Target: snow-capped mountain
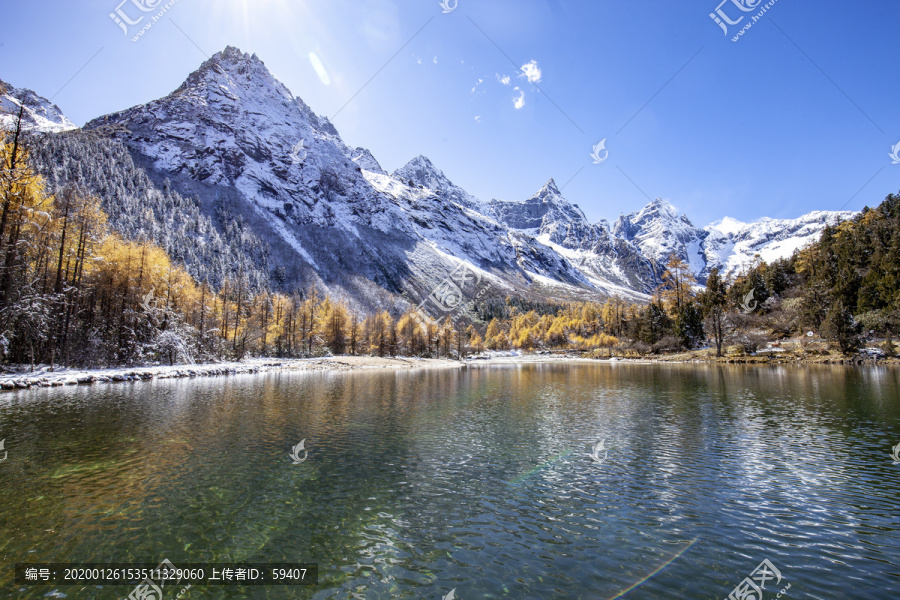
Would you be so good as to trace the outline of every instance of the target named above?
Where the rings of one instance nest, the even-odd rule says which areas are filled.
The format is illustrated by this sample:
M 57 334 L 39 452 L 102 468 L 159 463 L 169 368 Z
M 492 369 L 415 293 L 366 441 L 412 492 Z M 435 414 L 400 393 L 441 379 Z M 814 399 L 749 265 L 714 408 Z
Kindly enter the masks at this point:
M 825 227 L 851 218 L 858 213 L 850 211 L 815 211 L 794 219 L 779 219 L 763 218 L 751 223 L 745 223 L 727 217 L 704 228 L 707 235 L 703 243 L 703 253 L 706 263 L 705 273 L 714 267 L 718 267 L 721 273 L 731 276 L 738 274 L 754 262 L 757 255 L 764 261 L 769 262 L 791 256 L 793 252 L 819 239 Z
M 815 211 L 795 219 L 777 219 L 764 218 L 752 223 L 744 223 L 728 217 L 700 229 L 694 226 L 686 215 L 679 216 L 673 206 L 664 200 L 658 199 L 637 212 L 621 216 L 613 226 L 613 234 L 635 243 L 644 255 L 663 266 L 673 253 L 689 264 L 700 282 L 704 282 L 712 268 L 718 268 L 723 275 L 733 278 L 752 264 L 757 256 L 768 262 L 791 256 L 793 252 L 817 240 L 825 227 L 853 217 L 855 212 L 842 212 Z
M 524 202 L 492 201 L 487 209 L 497 220 L 525 235 L 533 236 L 540 242 L 566 258 L 596 286 L 621 293 L 616 287 L 647 292 L 651 291 L 657 279 L 655 261 L 643 255 L 635 244 L 613 234 L 605 220 L 592 225 L 577 205 L 570 204 L 561 194 L 552 178 L 538 193 Z
M 369 150 L 364 148 L 356 148 L 351 154 L 350 158 L 360 166 L 360 168 L 382 175 L 387 175 L 387 174 Z
M 427 157 L 420 155 L 410 161 L 392 174 L 394 178 L 406 183 L 429 189 L 442 199 L 448 202 L 453 202 L 467 208 L 485 213 L 484 205 L 477 199 L 448 179 L 441 170 L 434 166 Z
M 704 266 L 698 259 L 701 255 L 699 246 L 703 238 L 703 231 L 696 228 L 685 215 L 679 216 L 672 205 L 660 199 L 656 199 L 637 212 L 621 216 L 614 224 L 612 230 L 614 235 L 635 243 L 644 255 L 661 264 L 665 264 L 670 255 L 674 254 L 692 266 L 695 272 L 700 272 Z
M 431 300 L 431 313 L 440 316 L 447 291 L 462 293 L 462 310 L 472 310 L 474 297 L 485 299 L 517 295 L 540 299 L 599 299 L 613 294 L 640 301 L 653 291 L 670 253 L 687 260 L 702 282 L 712 265 L 734 271 L 758 253 L 768 260 L 786 255 L 816 237 L 825 224 L 853 213 L 814 213 L 793 221 L 764 220 L 746 225 L 729 219 L 700 230 L 663 200 L 654 201 L 638 212 L 620 217 L 612 227 L 605 221 L 590 223 L 583 212 L 565 199 L 552 179 L 527 201 L 481 201 L 456 185 L 425 156 L 418 156 L 389 175 L 368 149 L 348 147 L 328 119 L 317 115 L 277 80 L 257 57 L 229 47 L 208 60 L 169 96 L 94 120 L 69 138 L 86 137 L 85 149 L 125 148 L 144 177 L 172 207 L 188 197 L 204 220 L 229 232 L 223 240 L 262 240 L 268 244 L 262 264 L 255 264 L 259 251 L 247 254 L 227 246 L 228 255 L 253 262 L 257 273 L 271 272 L 272 285 L 289 290 L 317 287 L 367 309 L 391 308 Z M 57 129 L 44 126 L 43 131 L 61 131 L 73 127 L 57 109 L 33 94 L 34 100 L 18 100 Z M 59 149 L 43 158 L 56 186 L 66 183 L 54 161 Z M 122 188 L 121 184 L 101 181 L 92 173 L 93 193 Z M 200 247 L 179 256 L 203 256 Z M 126 231 L 135 230 L 132 212 Z
M 168 180 L 180 194 L 197 196 L 207 212 L 214 213 L 223 203 L 244 215 L 259 236 L 270 243 L 274 264 L 283 266 L 293 284 L 308 286 L 315 283 L 335 293 L 371 304 L 386 303 L 390 294 L 405 294 L 411 301 L 427 298 L 430 292 L 461 265 L 467 265 L 490 296 L 520 294 L 544 297 L 599 297 L 614 292 L 640 299 L 653 283 L 637 287 L 638 280 L 622 278 L 614 255 L 605 259 L 612 267 L 608 273 L 585 273 L 561 254 L 529 233 L 497 222 L 482 203 L 457 186 L 426 158 L 418 157 L 388 176 L 368 150 L 346 146 L 331 123 L 315 114 L 272 75 L 257 57 L 230 47 L 204 63 L 176 91 L 164 98 L 89 122 L 84 130 L 113 137 L 126 145 L 159 181 Z
M 551 179 L 531 198 L 523 202 L 492 201 L 489 207 L 490 212 L 511 228 L 532 232 L 536 235 L 550 235 L 554 242 L 561 243 L 571 227 L 580 228 L 589 222 L 582 211 L 563 198 L 554 180 Z
M 8 129 L 13 127 L 21 111 L 24 129 L 29 131 L 48 132 L 61 132 L 76 129 L 76 125 L 69 120 L 55 104 L 29 89 L 17 88 L 0 80 L 0 127 Z

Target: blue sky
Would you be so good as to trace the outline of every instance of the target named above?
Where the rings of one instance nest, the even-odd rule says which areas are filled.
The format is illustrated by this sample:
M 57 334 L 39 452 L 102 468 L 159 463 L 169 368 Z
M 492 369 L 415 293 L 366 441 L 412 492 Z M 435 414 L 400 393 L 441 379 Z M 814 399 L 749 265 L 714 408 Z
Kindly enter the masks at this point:
M 900 82 L 896 75 L 896 25 L 900 20 L 900 4 L 876 0 L 854 2 L 779 0 L 735 42 L 730 40 L 769 0 L 640 0 L 459 0 L 456 9 L 444 15 L 438 0 L 179 0 L 135 43 L 109 17 L 121 0 L 21 2 L 3 0 L 0 28 L 0 79 L 51 97 L 76 124 L 169 94 L 208 56 L 230 45 L 258 55 L 276 76 L 320 114 L 331 117 L 348 145 L 368 147 L 389 172 L 420 153 L 430 157 L 452 180 L 480 198 L 526 199 L 552 177 L 593 221 L 637 210 L 657 196 L 668 200 L 700 226 L 720 218 L 795 217 L 812 210 L 858 209 L 878 204 L 888 193 L 900 191 L 900 168 L 888 155 L 900 139 Z M 726 34 L 709 16 L 718 8 L 731 20 L 745 17 Z M 602 164 L 592 164 L 591 148 L 605 138 L 609 156 Z M 121 9 L 134 19 L 139 13 L 129 0 Z

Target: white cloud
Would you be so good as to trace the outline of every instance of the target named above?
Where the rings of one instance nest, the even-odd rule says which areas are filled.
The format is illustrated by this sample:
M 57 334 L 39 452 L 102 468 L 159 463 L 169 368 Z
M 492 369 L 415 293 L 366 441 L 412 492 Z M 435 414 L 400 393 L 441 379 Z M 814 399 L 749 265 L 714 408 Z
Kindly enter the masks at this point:
M 416 60 L 419 65 L 423 64 L 422 59 L 417 57 Z
M 480 123 L 481 121 L 481 117 L 480 115 L 476 115 L 474 118 L 476 122 Z
M 537 83 L 541 81 L 542 76 L 542 72 L 536 61 L 532 60 L 521 67 L 521 72 L 520 77 L 526 77 L 530 83 Z
M 438 58 L 435 56 L 433 59 L 433 63 L 436 64 L 438 63 Z
M 510 84 L 511 80 L 510 76 L 506 75 L 495 74 L 498 80 L 502 85 L 507 86 Z
M 517 87 L 514 89 L 519 92 L 518 97 L 514 98 L 514 109 L 518 110 L 524 107 L 525 103 L 525 93 Z
M 470 92 L 475 93 L 479 86 L 484 82 L 484 78 L 479 78 L 474 86 Z

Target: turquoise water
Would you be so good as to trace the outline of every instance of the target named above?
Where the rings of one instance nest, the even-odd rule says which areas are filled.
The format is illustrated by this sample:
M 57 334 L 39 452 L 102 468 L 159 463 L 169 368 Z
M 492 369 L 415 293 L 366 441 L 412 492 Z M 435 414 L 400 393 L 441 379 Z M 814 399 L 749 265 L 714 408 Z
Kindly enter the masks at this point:
M 21 391 L 0 395 L 0 439 L 5 438 L 8 459 L 0 464 L 0 597 L 102 599 L 127 597 L 133 586 L 26 587 L 12 582 L 12 565 L 19 562 L 285 562 L 319 563 L 317 587 L 192 587 L 181 598 L 445 598 L 452 590 L 456 600 L 499 598 L 724 598 L 766 558 L 781 572 L 781 581 L 766 584 L 766 600 L 790 585 L 783 598 L 897 598 L 900 590 L 900 465 L 893 465 L 890 448 L 900 442 L 900 371 L 888 369 L 713 367 L 602 364 L 539 365 L 400 372 L 290 373 Z M 290 449 L 304 439 L 309 458 L 293 465 Z M 605 442 L 597 463 L 590 454 L 600 440 Z

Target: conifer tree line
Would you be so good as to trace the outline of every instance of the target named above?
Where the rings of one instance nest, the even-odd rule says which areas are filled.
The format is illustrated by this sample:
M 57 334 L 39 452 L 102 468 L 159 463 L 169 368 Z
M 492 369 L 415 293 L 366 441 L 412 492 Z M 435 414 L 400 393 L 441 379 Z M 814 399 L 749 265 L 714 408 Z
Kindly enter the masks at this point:
M 110 227 L 104 204 L 81 184 L 58 185 L 56 193 L 31 167 L 28 139 L 18 128 L 0 146 L 0 358 L 4 363 L 97 366 L 189 362 L 243 357 L 249 354 L 289 357 L 322 355 L 326 353 L 458 357 L 485 349 L 556 347 L 588 348 L 617 345 L 600 316 L 605 307 L 587 303 L 555 306 L 510 299 L 505 303 L 510 316 L 502 321 L 495 319 L 482 329 L 456 324 L 447 316 L 441 323 L 424 319 L 410 311 L 394 316 L 385 311 L 374 315 L 357 315 L 343 301 L 317 296 L 315 289 L 304 295 L 276 293 L 253 279 L 241 260 L 231 271 L 224 270 L 220 285 L 199 280 L 161 246 L 138 230 L 128 237 Z M 619 312 L 623 324 L 636 309 L 618 301 L 605 309 Z
M 792 257 L 769 264 L 759 261 L 729 287 L 720 279 L 707 282 L 708 293 L 716 297 L 710 306 L 723 314 L 722 334 L 740 337 L 740 332 L 750 329 L 767 332 L 770 337 L 787 337 L 808 331 L 820 334 L 845 354 L 850 354 L 866 342 L 881 340 L 886 354 L 895 354 L 893 339 L 900 331 L 900 196 L 891 194 L 876 208 L 865 207 L 855 218 L 825 228 L 818 242 L 797 251 Z M 728 309 L 745 303 L 752 293 L 753 304 L 759 304 L 748 314 L 729 314 Z
M 144 222 L 134 210 L 103 203 L 87 184 L 102 182 L 74 160 L 61 161 L 54 185 L 34 171 L 28 135 L 16 128 L 0 143 L 0 363 L 99 366 L 208 361 L 249 356 L 298 357 L 338 354 L 459 358 L 486 350 L 572 350 L 635 356 L 696 348 L 708 343 L 720 356 L 735 344 L 751 352 L 765 342 L 815 331 L 827 336 L 844 352 L 853 352 L 867 334 L 892 337 L 900 326 L 900 197 L 891 195 L 877 209 L 865 209 L 857 218 L 826 229 L 820 241 L 772 265 L 759 260 L 731 282 L 713 269 L 704 288 L 698 285 L 686 262 L 670 256 L 655 294 L 646 305 L 613 297 L 601 302 L 547 302 L 525 298 L 487 299 L 475 307 L 481 323 L 424 320 L 414 312 L 359 315 L 345 302 L 309 291 L 290 294 L 273 291 L 272 278 L 256 266 L 260 263 L 229 251 L 213 225 L 185 199 L 169 191 L 148 200 Z M 233 218 L 234 228 L 224 234 L 246 242 L 252 257 L 264 259 L 264 246 Z M 72 141 L 38 146 L 45 162 L 72 149 Z M 122 187 L 144 185 L 136 167 Z M 124 211 L 116 216 L 126 226 L 111 228 L 108 209 Z M 212 246 L 213 251 L 204 267 L 197 266 Z M 77 153 L 97 155 L 97 147 Z
M 758 255 L 744 273 L 723 275 L 715 268 L 710 271 L 705 286 L 698 286 L 687 264 L 677 256 L 670 256 L 656 292 L 648 304 L 633 304 L 614 298 L 600 304 L 573 305 L 564 309 L 538 303 L 507 299 L 506 304 L 488 303 L 479 311 L 492 317 L 484 344 L 490 349 L 562 347 L 628 356 L 668 353 L 693 349 L 707 344 L 717 357 L 732 351 L 751 354 L 767 344 L 798 338 L 802 347 L 809 343 L 809 335 L 826 339 L 832 348 L 848 356 L 867 343 L 879 342 L 884 355 L 893 356 L 898 352 L 893 340 L 900 332 L 900 195 L 891 194 L 876 208 L 865 207 L 856 217 L 825 228 L 820 239 L 787 258 L 766 263 Z M 519 307 L 530 306 L 527 313 Z
M 27 134 L 22 141 L 27 146 L 31 167 L 44 178 L 47 193 L 56 194 L 74 183 L 84 192 L 100 198 L 102 207 L 114 229 L 129 240 L 147 240 L 163 248 L 172 259 L 184 265 L 194 278 L 219 289 L 227 277 L 233 279 L 243 273 L 254 290 L 261 290 L 270 280 L 268 247 L 244 222 L 242 216 L 225 200 L 220 200 L 211 216 L 203 212 L 195 198 L 183 196 L 172 189 L 168 180 L 157 186 L 149 179 L 145 170 L 137 166 L 125 145 L 102 133 L 81 130 L 59 134 Z

